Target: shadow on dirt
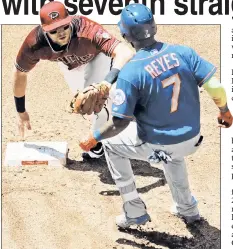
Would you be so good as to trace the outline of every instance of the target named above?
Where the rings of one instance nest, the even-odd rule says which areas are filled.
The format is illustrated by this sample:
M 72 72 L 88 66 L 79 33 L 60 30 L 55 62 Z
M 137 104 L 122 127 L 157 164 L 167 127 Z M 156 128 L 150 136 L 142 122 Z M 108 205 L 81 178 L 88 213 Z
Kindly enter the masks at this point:
M 91 171 L 98 172 L 99 174 L 100 181 L 104 183 L 104 184 L 108 184 L 113 185 L 114 183 L 111 176 L 110 172 L 109 172 L 105 158 L 104 157 L 100 159 L 91 160 L 79 161 L 68 159 L 67 164 L 65 167 L 70 170 L 83 171 Z M 157 187 L 164 186 L 166 183 L 165 177 L 163 171 L 157 168 L 153 167 L 151 167 L 149 163 L 143 161 L 135 160 L 131 160 L 132 167 L 135 175 L 156 177 L 156 181 L 153 183 L 149 185 L 139 188 L 138 187 L 138 192 L 141 193 L 145 193 Z M 100 193 L 101 195 L 110 196 L 118 196 L 120 192 L 116 191 L 101 191 Z
M 186 226 L 189 231 L 192 235 L 192 238 L 183 237 L 166 233 L 157 232 L 153 229 L 149 231 L 144 231 L 139 227 L 138 229 L 134 229 L 128 228 L 130 229 L 121 230 L 119 231 L 133 235 L 137 239 L 142 240 L 142 243 L 140 243 L 126 239 L 120 238 L 116 242 L 122 245 L 130 245 L 134 248 L 151 249 L 158 249 L 162 246 L 171 249 L 220 249 L 220 230 L 210 225 L 206 220 L 202 219 L 202 220 L 191 225 Z

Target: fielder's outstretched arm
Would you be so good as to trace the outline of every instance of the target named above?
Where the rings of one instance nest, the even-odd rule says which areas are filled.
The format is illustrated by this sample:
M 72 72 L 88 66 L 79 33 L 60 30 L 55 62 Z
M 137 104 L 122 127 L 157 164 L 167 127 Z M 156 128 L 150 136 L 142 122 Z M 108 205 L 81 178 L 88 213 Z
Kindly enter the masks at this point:
M 98 130 L 93 133 L 93 137 L 98 141 L 112 137 L 117 135 L 122 131 L 129 125 L 130 121 L 129 119 L 124 119 L 116 117 L 113 116 L 105 125 Z
M 115 48 L 113 52 L 114 63 L 113 64 L 113 68 L 122 69 L 123 66 L 134 56 L 135 52 L 128 47 L 125 43 L 121 42 Z
M 27 83 L 27 73 L 19 71 L 19 70 L 15 68 L 13 72 L 13 92 L 15 97 L 19 98 L 25 96 L 26 89 Z
M 120 71 L 127 62 L 134 56 L 135 52 L 132 51 L 126 44 L 121 42 L 115 48 L 113 52 L 112 57 L 114 58 L 114 62 L 112 68 L 108 74 L 106 76 L 104 80 L 105 81 L 111 84 L 113 84 L 117 79 L 118 75 Z M 109 86 L 111 86 L 110 84 Z
M 28 130 L 31 130 L 30 119 L 25 107 L 25 95 L 27 83 L 27 73 L 19 71 L 19 70 L 15 68 L 13 72 L 13 91 L 16 108 L 17 111 L 19 116 L 18 126 L 20 135 L 23 139 L 24 135 L 24 127 L 25 125 Z

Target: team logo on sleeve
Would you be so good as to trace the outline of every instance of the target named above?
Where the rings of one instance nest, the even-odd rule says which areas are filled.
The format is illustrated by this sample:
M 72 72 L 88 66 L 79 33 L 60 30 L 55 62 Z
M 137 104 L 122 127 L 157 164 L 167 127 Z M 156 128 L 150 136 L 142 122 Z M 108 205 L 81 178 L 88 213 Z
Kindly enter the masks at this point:
M 96 37 L 99 38 L 110 39 L 111 38 L 110 34 L 106 32 L 101 29 L 97 31 L 99 32 L 96 33 Z
M 110 39 L 111 37 L 107 32 L 103 32 L 102 35 L 102 37 L 106 39 Z
M 118 105 L 120 105 L 124 103 L 126 98 L 125 94 L 121 89 L 117 89 L 114 91 L 113 100 L 113 104 Z

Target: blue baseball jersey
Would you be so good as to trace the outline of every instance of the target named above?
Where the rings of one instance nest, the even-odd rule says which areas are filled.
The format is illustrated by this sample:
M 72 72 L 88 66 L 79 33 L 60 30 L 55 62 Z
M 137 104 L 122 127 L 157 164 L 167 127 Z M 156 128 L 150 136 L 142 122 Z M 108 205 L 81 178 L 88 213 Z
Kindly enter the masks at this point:
M 216 71 L 216 67 L 202 58 L 190 47 L 178 45 L 171 45 L 164 43 L 159 42 L 148 48 L 139 50 L 136 54 L 123 68 L 119 74 L 113 98 L 112 112 L 113 116 L 131 120 L 136 119 L 139 138 L 146 142 L 154 144 L 174 144 L 182 142 L 192 138 L 200 132 L 200 104 L 198 86 L 201 86 L 212 77 Z

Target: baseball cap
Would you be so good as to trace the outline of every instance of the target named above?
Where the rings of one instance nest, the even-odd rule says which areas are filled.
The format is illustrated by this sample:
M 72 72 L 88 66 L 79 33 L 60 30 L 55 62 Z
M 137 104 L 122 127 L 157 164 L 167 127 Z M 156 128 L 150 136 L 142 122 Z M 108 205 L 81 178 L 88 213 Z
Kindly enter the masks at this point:
M 41 8 L 40 12 L 40 16 L 42 28 L 45 32 L 48 32 L 65 25 L 69 24 L 73 18 L 73 16 L 70 16 L 67 11 L 65 7 L 62 3 L 57 1 L 53 1 L 46 4 Z

